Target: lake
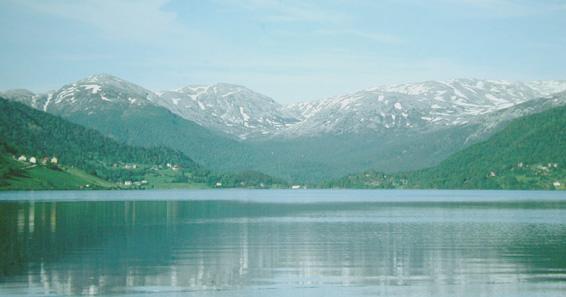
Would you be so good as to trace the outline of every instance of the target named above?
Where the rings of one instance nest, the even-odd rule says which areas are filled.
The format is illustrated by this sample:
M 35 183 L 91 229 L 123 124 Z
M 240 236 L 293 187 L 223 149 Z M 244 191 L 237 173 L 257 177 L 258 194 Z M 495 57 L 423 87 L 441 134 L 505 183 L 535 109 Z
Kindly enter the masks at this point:
M 505 191 L 284 190 L 180 190 L 169 191 L 1 192 L 0 200 L 0 296 L 53 295 L 174 296 L 511 296 L 566 296 L 566 192 Z

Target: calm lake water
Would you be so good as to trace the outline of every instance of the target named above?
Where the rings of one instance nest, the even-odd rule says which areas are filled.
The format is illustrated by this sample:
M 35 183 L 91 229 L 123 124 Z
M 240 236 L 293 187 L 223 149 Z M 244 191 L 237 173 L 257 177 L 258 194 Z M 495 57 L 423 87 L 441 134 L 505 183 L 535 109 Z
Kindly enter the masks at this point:
M 216 190 L 212 191 L 168 191 L 0 192 L 0 296 L 57 295 L 172 296 L 508 296 L 566 296 L 566 192 L 478 191 L 337 191 Z

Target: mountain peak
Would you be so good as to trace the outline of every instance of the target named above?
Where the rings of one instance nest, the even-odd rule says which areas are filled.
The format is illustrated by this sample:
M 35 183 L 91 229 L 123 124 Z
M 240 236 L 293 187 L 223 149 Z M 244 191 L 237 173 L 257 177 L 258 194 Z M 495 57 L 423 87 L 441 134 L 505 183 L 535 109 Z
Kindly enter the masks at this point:
M 214 86 L 222 88 L 235 89 L 249 89 L 244 86 L 236 84 L 229 83 L 223 82 L 219 82 L 212 85 Z
M 88 76 L 88 77 L 81 80 L 78 81 L 80 82 L 101 83 L 113 81 L 118 82 L 125 82 L 125 80 L 113 75 L 105 73 L 97 73 L 99 74 L 95 74 Z
M 98 110 L 112 108 L 111 106 L 119 106 L 120 110 L 130 106 L 141 106 L 151 104 L 151 100 L 158 95 L 140 86 L 109 74 L 102 74 L 91 75 L 85 78 L 64 86 L 52 94 L 48 95 L 43 106 L 43 110 L 52 110 L 60 113 L 81 111 L 90 114 L 94 113 Z
M 242 138 L 246 138 L 250 135 L 264 135 L 298 121 L 284 111 L 282 106 L 269 97 L 251 90 L 243 86 L 223 82 L 210 85 L 190 85 L 168 92 L 163 92 L 155 102 L 186 119 L 196 122 L 206 127 L 221 131 Z
M 220 82 L 210 85 L 195 85 L 191 84 L 174 90 L 174 92 L 194 94 L 204 94 L 210 90 L 216 93 L 220 93 L 234 91 L 244 91 L 253 92 L 253 91 L 241 85 L 234 84 L 222 82 Z

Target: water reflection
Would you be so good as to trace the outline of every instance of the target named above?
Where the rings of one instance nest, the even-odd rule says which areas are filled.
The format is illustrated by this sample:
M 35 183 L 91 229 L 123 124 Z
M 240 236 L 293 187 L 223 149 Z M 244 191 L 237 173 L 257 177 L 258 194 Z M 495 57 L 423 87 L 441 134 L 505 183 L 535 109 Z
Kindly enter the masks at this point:
M 315 295 L 368 294 L 393 294 L 411 296 L 465 296 L 517 294 L 531 290 L 543 291 L 548 295 L 560 296 L 566 287 L 566 206 L 563 202 L 479 203 L 342 203 L 285 204 L 227 201 L 173 201 L 159 202 L 113 201 L 106 202 L 5 202 L 0 204 L 1 231 L 0 294 L 55 294 L 76 295 L 161 293 L 166 294 L 201 294 L 235 296 L 293 295 L 292 291 L 312 289 Z

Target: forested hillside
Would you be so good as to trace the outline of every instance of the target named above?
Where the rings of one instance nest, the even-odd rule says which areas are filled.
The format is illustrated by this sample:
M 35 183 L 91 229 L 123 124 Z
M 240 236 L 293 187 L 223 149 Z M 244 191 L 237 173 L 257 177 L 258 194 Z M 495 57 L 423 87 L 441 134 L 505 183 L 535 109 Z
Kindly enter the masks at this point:
M 99 132 L 67 121 L 63 119 L 29 107 L 25 105 L 0 98 L 0 141 L 2 145 L 2 174 L 1 178 L 5 186 L 9 179 L 31 177 L 29 169 L 36 171 L 40 168 L 47 173 L 41 178 L 65 171 L 69 174 L 79 173 L 77 169 L 81 171 L 81 175 L 94 176 L 110 183 L 98 183 L 102 186 L 128 186 L 159 187 L 165 184 L 173 184 L 178 187 L 190 187 L 191 185 L 232 187 L 237 186 L 269 186 L 276 182 L 283 183 L 268 176 L 258 173 L 215 174 L 204 168 L 182 153 L 165 147 L 142 148 L 124 144 L 104 136 Z M 19 161 L 14 160 L 21 156 L 26 158 Z M 74 183 L 70 188 L 76 188 Z
M 374 171 L 346 177 L 325 185 L 335 187 L 386 188 L 470 188 L 493 189 L 562 189 L 566 181 L 566 111 L 566 107 L 558 107 L 553 109 L 514 120 L 507 127 L 495 134 L 486 141 L 477 144 L 455 154 L 435 167 L 417 171 L 399 174 L 385 174 Z

